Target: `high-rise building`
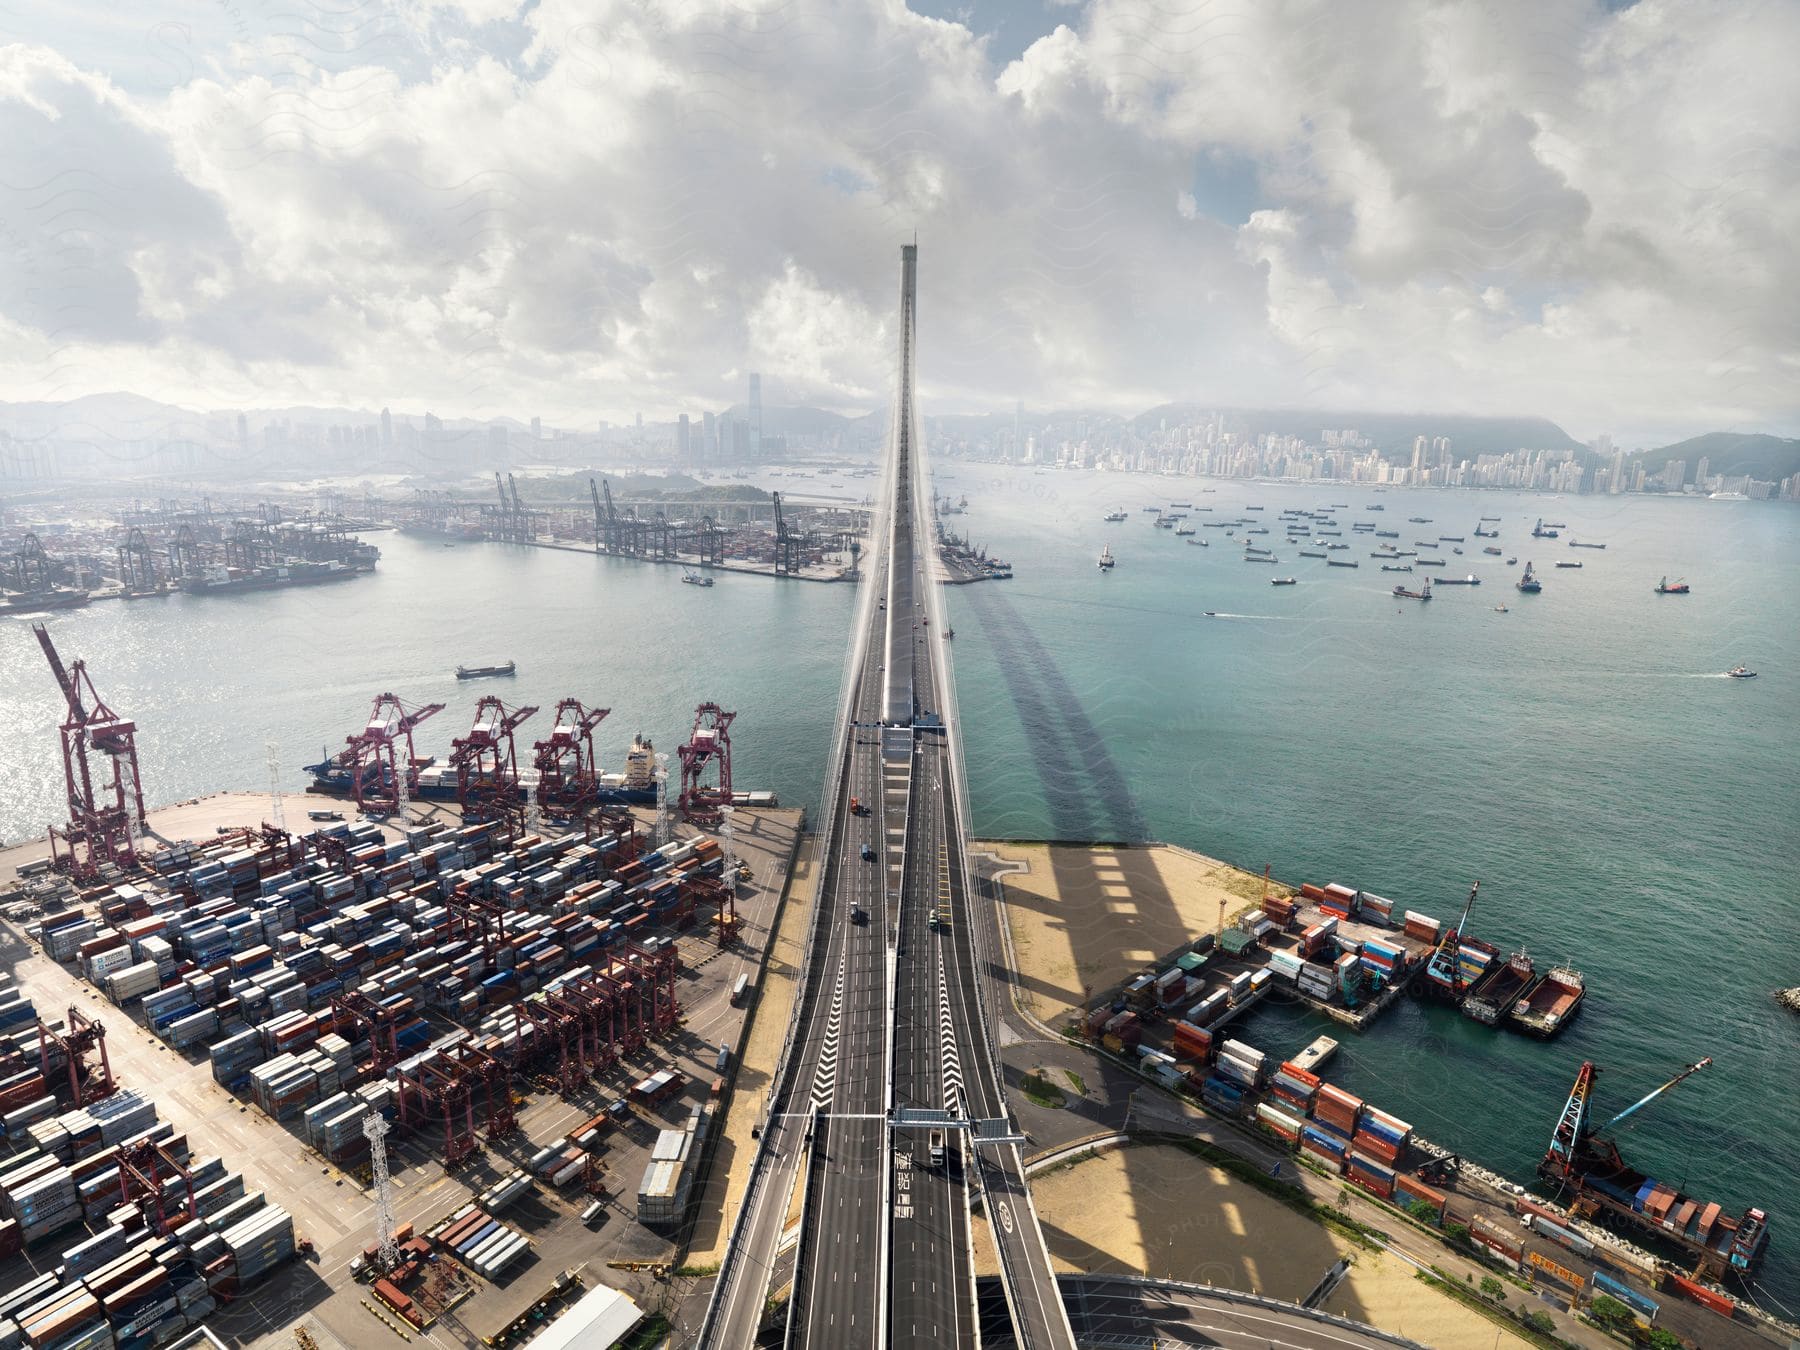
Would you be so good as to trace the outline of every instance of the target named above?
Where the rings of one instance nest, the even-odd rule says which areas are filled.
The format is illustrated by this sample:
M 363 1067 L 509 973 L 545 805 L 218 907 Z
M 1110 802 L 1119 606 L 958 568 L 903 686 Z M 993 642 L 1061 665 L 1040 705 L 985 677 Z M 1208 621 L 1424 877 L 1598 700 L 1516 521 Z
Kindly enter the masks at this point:
M 685 464 L 691 462 L 692 458 L 691 431 L 689 414 L 683 413 L 678 417 L 676 444 L 676 456 L 678 461 Z
M 533 416 L 530 423 L 531 439 L 535 442 L 542 439 L 541 417 Z
M 1694 479 L 1696 490 L 1703 492 L 1707 490 L 1707 484 L 1710 477 L 1710 457 L 1704 456 L 1698 461 Z
M 393 446 L 393 425 L 390 410 L 384 406 L 380 414 L 380 443 L 384 449 Z
M 709 411 L 703 413 L 701 455 L 704 459 L 711 460 L 718 459 L 720 452 L 715 415 Z
M 1426 459 L 1428 448 L 1428 440 L 1424 435 L 1415 436 L 1413 444 L 1411 467 L 1417 482 L 1417 476 L 1426 466 Z
M 245 414 L 241 412 L 236 416 L 236 441 L 240 451 L 247 450 L 248 446 L 248 433 L 247 418 Z
M 759 373 L 751 372 L 748 377 L 748 402 L 750 453 L 752 457 L 759 457 L 763 428 L 761 379 Z

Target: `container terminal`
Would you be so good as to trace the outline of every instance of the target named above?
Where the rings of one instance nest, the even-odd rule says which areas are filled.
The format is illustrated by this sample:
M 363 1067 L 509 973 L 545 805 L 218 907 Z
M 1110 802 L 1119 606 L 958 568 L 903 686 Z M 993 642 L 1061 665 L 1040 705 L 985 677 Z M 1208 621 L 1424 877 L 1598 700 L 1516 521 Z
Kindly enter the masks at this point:
M 278 798 L 235 799 L 239 821 L 189 839 L 207 804 L 146 813 L 129 722 L 105 706 L 80 660 L 66 665 L 39 631 L 69 708 L 63 744 L 72 781 L 93 786 L 50 837 L 0 856 L 10 976 L 0 994 L 0 1343 L 49 1348 L 151 1345 L 201 1324 L 239 1340 L 296 1317 L 350 1346 L 396 1331 L 426 1331 L 455 1309 L 457 1338 L 506 1336 L 556 1306 L 570 1329 L 615 1323 L 652 1304 L 690 1226 L 720 1136 L 757 971 L 799 839 L 799 813 L 739 806 L 729 784 L 729 715 L 713 708 L 684 750 L 682 791 L 641 816 L 600 798 L 585 751 L 532 814 L 509 806 L 496 748 L 519 710 L 489 710 L 460 759 L 471 818 L 411 819 L 406 772 L 370 783 L 371 818 L 290 834 Z M 404 731 L 385 724 L 369 737 L 371 758 L 395 766 Z

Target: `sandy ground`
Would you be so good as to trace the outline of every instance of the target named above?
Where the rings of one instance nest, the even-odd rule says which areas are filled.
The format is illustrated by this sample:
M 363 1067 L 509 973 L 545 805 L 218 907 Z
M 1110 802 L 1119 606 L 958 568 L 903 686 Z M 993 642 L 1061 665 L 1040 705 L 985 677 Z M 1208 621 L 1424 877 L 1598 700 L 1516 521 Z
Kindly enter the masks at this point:
M 1222 903 L 1228 920 L 1263 896 L 1263 877 L 1174 846 L 1098 847 L 1007 843 L 973 845 L 978 851 L 995 854 L 1005 861 L 1025 863 L 1030 870 L 1005 874 L 1006 907 L 1016 959 L 1016 978 L 1026 1006 L 1039 1019 L 1055 1028 L 1090 998 L 1219 926 Z M 1271 889 L 1285 895 L 1291 889 L 1272 882 Z
M 793 1011 L 798 971 L 817 878 L 814 840 L 803 842 L 794 869 L 791 887 L 768 955 L 725 1122 L 725 1139 L 717 1158 L 730 1160 L 724 1169 L 715 1163 L 698 1206 L 696 1222 L 685 1261 L 697 1267 L 721 1261 L 726 1240 L 746 1192 L 756 1144 L 750 1133 L 758 1118 Z
M 1139 1273 L 1236 1289 L 1290 1301 L 1301 1300 L 1339 1256 L 1354 1256 L 1353 1270 L 1323 1309 L 1444 1350 L 1491 1350 L 1496 1344 L 1522 1346 L 1528 1343 L 1416 1279 L 1412 1268 L 1395 1255 L 1363 1250 L 1319 1224 L 1174 1147 L 1144 1146 L 1107 1153 L 1039 1176 L 1032 1181 L 1033 1198 L 1058 1270 Z

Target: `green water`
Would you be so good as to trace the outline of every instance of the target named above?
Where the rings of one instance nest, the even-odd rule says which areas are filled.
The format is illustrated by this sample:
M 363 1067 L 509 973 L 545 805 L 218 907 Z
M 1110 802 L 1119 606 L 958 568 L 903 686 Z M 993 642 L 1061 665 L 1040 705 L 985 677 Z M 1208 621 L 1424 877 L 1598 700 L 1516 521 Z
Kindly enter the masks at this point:
M 1709 1199 L 1770 1209 L 1776 1240 L 1762 1285 L 1790 1308 L 1800 1308 L 1800 1134 L 1791 1102 L 1800 1076 L 1800 1020 L 1770 1002 L 1775 986 L 1800 983 L 1800 805 L 1795 791 L 1800 623 L 1800 514 L 1779 505 L 1276 487 L 1090 474 L 1047 474 L 950 465 L 941 486 L 971 499 L 965 529 L 1018 567 L 1017 579 L 952 592 L 957 674 L 976 830 L 985 835 L 1168 839 L 1290 881 L 1342 879 L 1450 921 L 1473 879 L 1483 882 L 1476 932 L 1588 972 L 1589 1006 L 1559 1042 L 1536 1044 L 1407 1004 L 1361 1038 L 1346 1036 L 1332 1076 L 1442 1142 L 1521 1178 L 1529 1175 L 1583 1057 L 1604 1065 L 1599 1102 L 1610 1114 L 1702 1054 L 1716 1065 L 1640 1116 L 1625 1148 L 1638 1165 Z M 299 767 L 358 728 L 376 692 L 449 705 L 420 731 L 420 750 L 442 755 L 484 692 L 545 708 L 519 737 L 528 745 L 565 694 L 614 710 L 596 738 L 611 770 L 637 730 L 671 752 L 703 699 L 735 708 L 736 786 L 775 789 L 789 805 L 817 800 L 853 598 L 849 587 L 725 577 L 711 590 L 680 585 L 679 569 L 497 545 L 443 547 L 388 534 L 376 576 L 292 593 L 100 603 L 48 620 L 66 659 L 88 657 L 101 693 L 140 724 L 147 795 L 162 803 L 221 788 L 267 790 L 270 739 L 290 791 L 304 786 Z M 26 620 L 0 621 L 0 838 L 36 833 L 59 812 L 58 695 Z M 1430 605 L 1393 601 L 1358 517 L 1413 538 L 1465 534 L 1461 564 L 1487 584 L 1445 589 Z M 1248 566 L 1217 529 L 1204 550 L 1151 527 L 1139 506 L 1184 499 L 1230 513 L 1260 501 L 1280 566 Z M 1285 544 L 1279 509 L 1335 503 L 1358 570 L 1328 569 Z M 1500 546 L 1539 563 L 1545 593 L 1521 597 L 1472 534 L 1478 514 L 1502 515 Z M 1327 1027 L 1276 1009 L 1246 1028 L 1251 1041 L 1287 1053 Z M 454 666 L 517 659 L 516 680 L 457 683 Z M 1563 541 L 1525 539 L 1538 513 L 1568 522 Z M 1685 599 L 1650 593 L 1662 573 L 1694 584 Z M 1740 661 L 1764 672 L 1755 682 L 1719 676 Z M 1120 563 L 1102 577 L 1093 560 L 1108 541 Z M 1568 536 L 1610 544 L 1605 552 L 1567 549 Z
M 1786 505 L 1296 487 L 951 466 L 941 489 L 970 499 L 956 526 L 1018 568 L 1016 580 L 954 590 L 955 651 L 975 828 L 981 835 L 1166 839 L 1293 882 L 1341 880 L 1453 923 L 1472 881 L 1482 881 L 1475 933 L 1585 970 L 1591 994 L 1568 1033 L 1548 1045 L 1484 1029 L 1455 1013 L 1406 1003 L 1361 1037 L 1345 1034 L 1331 1077 L 1443 1143 L 1523 1180 L 1532 1174 L 1582 1059 L 1602 1064 L 1598 1106 L 1613 1114 L 1687 1063 L 1710 1054 L 1716 1065 L 1640 1116 L 1623 1147 L 1638 1166 L 1711 1199 L 1769 1209 L 1777 1230 L 1762 1284 L 1790 1308 L 1800 1307 L 1800 1134 L 1792 1097 L 1800 1079 L 1800 1019 L 1770 1001 L 1773 988 L 1800 983 L 1800 797 L 1795 793 L 1800 656 L 1800 514 Z M 1390 598 L 1391 586 L 1425 576 L 1382 573 L 1357 518 L 1400 532 L 1399 548 L 1443 534 L 1466 536 L 1438 574 L 1481 576 L 1481 587 L 1441 587 L 1429 605 Z M 1244 563 L 1242 530 L 1200 529 L 1204 550 L 1153 527 L 1140 506 L 1189 500 L 1229 519 L 1260 502 L 1279 566 Z M 1304 558 L 1283 537 L 1282 508 L 1334 505 L 1355 571 Z M 1286 1054 L 1332 1025 L 1292 1009 L 1256 1013 L 1246 1038 Z M 1522 596 L 1511 586 L 1526 559 L 1536 560 L 1545 590 Z M 1527 537 L 1538 515 L 1569 524 L 1556 542 Z M 1664 572 L 1693 584 L 1686 598 L 1652 593 Z M 1502 516 L 1498 542 L 1473 536 L 1482 514 Z M 1721 677 L 1740 661 L 1763 672 L 1754 682 Z M 1480 553 L 1492 541 L 1520 559 L 1518 568 Z M 1111 575 L 1094 565 L 1104 543 L 1119 559 Z M 1569 538 L 1608 544 L 1606 551 L 1567 548 Z

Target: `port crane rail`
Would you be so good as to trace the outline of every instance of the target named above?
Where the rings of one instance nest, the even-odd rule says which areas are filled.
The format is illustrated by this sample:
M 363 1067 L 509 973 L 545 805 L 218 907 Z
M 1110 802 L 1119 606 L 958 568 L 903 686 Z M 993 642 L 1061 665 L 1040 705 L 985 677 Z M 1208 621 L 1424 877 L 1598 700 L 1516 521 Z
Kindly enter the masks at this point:
M 104 865 L 136 868 L 134 829 L 148 824 L 135 745 L 136 723 L 115 713 L 98 694 L 82 658 L 65 667 L 45 625 L 37 622 L 32 627 L 64 697 L 66 712 L 59 728 L 69 820 L 66 826 L 50 826 L 49 835 L 54 865 L 82 883 L 97 880 Z M 90 756 L 97 753 L 110 760 L 110 777 L 97 782 Z

